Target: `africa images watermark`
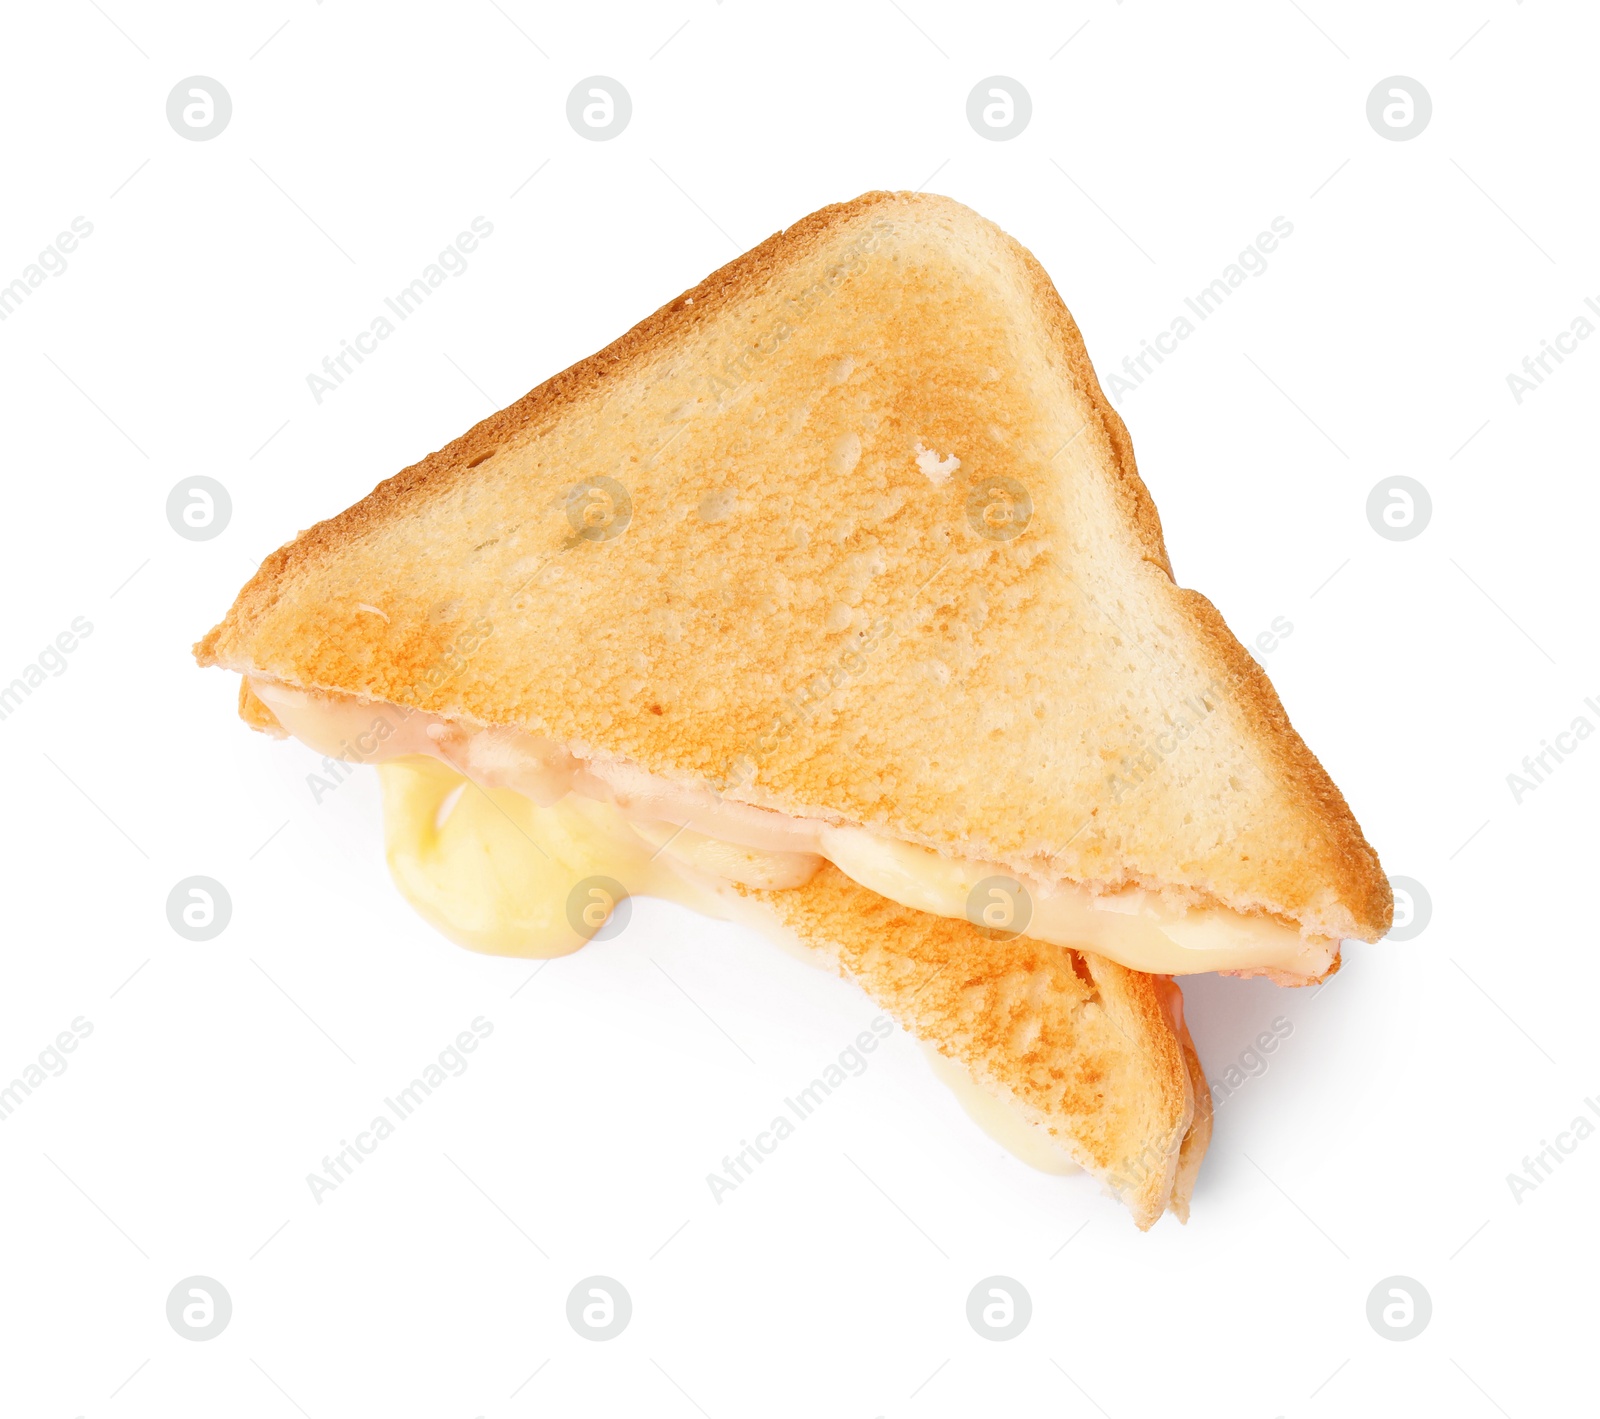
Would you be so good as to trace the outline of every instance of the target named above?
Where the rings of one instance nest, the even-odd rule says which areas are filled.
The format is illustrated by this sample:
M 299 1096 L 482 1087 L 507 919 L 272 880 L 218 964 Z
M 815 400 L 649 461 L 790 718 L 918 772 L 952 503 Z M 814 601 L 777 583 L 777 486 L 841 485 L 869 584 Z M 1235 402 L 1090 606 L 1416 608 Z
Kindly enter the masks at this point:
M 1259 1032 L 1253 1043 L 1240 1052 L 1235 1063 L 1223 1070 L 1209 1085 L 1214 1110 L 1236 1095 L 1248 1080 L 1260 1077 L 1268 1070 L 1270 1061 L 1268 1057 L 1275 1053 L 1282 1042 L 1293 1034 L 1294 1026 L 1288 1018 L 1280 1015 L 1271 1021 L 1271 1029 Z
M 1136 1154 L 1125 1156 L 1106 1172 L 1103 1181 L 1117 1198 L 1122 1200 L 1129 1191 L 1135 1191 L 1147 1184 L 1152 1177 L 1165 1174 L 1169 1167 L 1175 1166 L 1175 1159 L 1192 1121 L 1186 1121 L 1162 1140 L 1148 1139 Z
M 1120 757 L 1118 770 L 1108 775 L 1107 784 L 1113 803 L 1120 804 L 1128 794 L 1150 780 L 1165 763 L 1205 722 L 1216 710 L 1221 701 L 1218 683 L 1214 677 L 1202 689 L 1182 699 L 1180 711 L 1174 714 L 1167 727 Z
M 449 1079 L 466 1073 L 468 1058 L 493 1031 L 494 1024 L 481 1015 L 472 1019 L 470 1029 L 462 1031 L 426 1065 L 419 1075 L 383 1102 L 392 1116 L 377 1114 L 365 1129 L 357 1132 L 356 1140 L 341 1139 L 341 1150 L 323 1158 L 323 1173 L 309 1172 L 305 1180 L 315 1201 L 320 1207 L 326 1194 L 334 1191 L 354 1173 L 355 1168 L 376 1152 L 379 1145 L 397 1132 L 398 1123 L 408 1121 L 427 1099 Z
M 15 315 L 25 301 L 50 278 L 64 274 L 68 267 L 67 257 L 75 251 L 81 240 L 86 240 L 94 231 L 93 223 L 81 215 L 71 220 L 70 230 L 59 232 L 52 243 L 41 250 L 36 259 L 24 267 L 21 275 L 0 286 L 0 323 Z
M 1587 315 L 1580 313 L 1571 320 L 1567 329 L 1557 332 L 1551 339 L 1541 339 L 1539 352 L 1524 356 L 1522 363 L 1522 373 L 1513 372 L 1506 374 L 1506 383 L 1515 403 L 1520 405 L 1527 395 L 1537 390 L 1553 372 L 1551 360 L 1558 366 L 1564 363 L 1567 356 L 1577 353 L 1580 342 L 1594 334 L 1596 326 Z M 1600 304 L 1594 296 L 1585 296 L 1585 305 L 1596 318 L 1600 318 Z
M 1294 625 L 1283 614 L 1274 617 L 1268 628 L 1258 633 L 1254 639 L 1246 644 L 1245 648 L 1258 663 L 1262 664 L 1265 656 L 1272 654 L 1279 649 L 1283 641 L 1289 638 L 1294 632 Z
M 62 1031 L 0 1091 L 0 1122 L 6 1122 L 21 1104 L 52 1077 L 59 1077 L 69 1067 L 67 1058 L 94 1030 L 94 1024 L 81 1015 L 71 1021 L 70 1028 Z
M 461 231 L 419 275 L 393 295 L 384 297 L 384 305 L 394 318 L 381 312 L 351 339 L 341 339 L 339 350 L 322 358 L 322 372 L 307 373 L 306 382 L 315 403 L 320 405 L 325 397 L 338 389 L 353 372 L 352 361 L 358 366 L 378 351 L 380 342 L 391 337 L 402 323 L 415 314 L 447 279 L 464 274 L 468 268 L 467 256 L 494 232 L 493 224 L 481 215 L 471 220 L 471 231 Z
M 870 1054 L 892 1033 L 894 1026 L 888 1016 L 879 1014 L 869 1022 L 869 1028 L 860 1032 L 808 1085 L 783 1101 L 794 1118 L 780 1114 L 773 1118 L 767 1129 L 757 1132 L 754 1142 L 742 1138 L 740 1151 L 722 1158 L 722 1173 L 707 1173 L 706 1180 L 714 1200 L 720 1205 L 725 1194 L 731 1192 L 754 1174 L 756 1165 L 763 1164 L 781 1143 L 798 1132 L 798 1124 L 807 1121 L 827 1098 L 851 1077 L 858 1077 L 866 1071 Z
M 1526 795 L 1537 790 L 1580 745 L 1595 732 L 1594 724 L 1583 713 L 1574 717 L 1567 729 L 1556 733 L 1551 740 L 1541 739 L 1541 750 L 1522 759 L 1520 774 L 1514 771 L 1506 775 L 1506 783 L 1519 807 Z M 1586 697 L 1583 705 L 1600 718 L 1600 705 L 1594 698 Z
M 1136 390 L 1153 372 L 1152 359 L 1158 367 L 1195 333 L 1199 325 L 1218 312 L 1235 291 L 1247 284 L 1248 278 L 1259 277 L 1269 269 L 1268 256 L 1295 231 L 1292 222 L 1282 215 L 1272 218 L 1269 230 L 1263 231 L 1194 296 L 1183 297 L 1186 310 L 1173 317 L 1166 330 L 1160 331 L 1151 339 L 1141 339 L 1139 352 L 1123 357 L 1120 372 L 1113 368 L 1105 386 L 1110 397 L 1119 401 Z
M 1269 1067 L 1269 1058 L 1293 1032 L 1293 1023 L 1283 1016 L 1277 1016 L 1271 1023 L 1271 1029 L 1259 1033 L 1254 1042 L 1239 1053 L 1236 1062 L 1220 1072 L 1215 1081 L 1207 1081 L 1214 1112 L 1241 1090 L 1245 1083 L 1266 1073 Z M 1131 1189 L 1138 1188 L 1167 1167 L 1172 1158 L 1171 1139 L 1164 1143 L 1146 1142 L 1138 1153 L 1121 1159 L 1107 1175 L 1106 1182 L 1119 1197 Z
M 356 767 L 380 758 L 383 745 L 407 719 L 419 711 L 411 707 L 387 705 L 375 714 L 370 724 L 352 738 L 341 742 L 339 758 L 328 756 L 323 759 L 320 773 L 307 773 L 306 782 L 316 805 L 353 775 Z M 407 697 L 413 699 L 435 692 L 463 668 L 469 660 L 494 634 L 494 622 L 487 616 L 480 616 L 467 633 L 460 636 L 432 663 L 412 687 Z
M 8 684 L 0 687 L 0 721 L 8 719 L 35 690 L 45 684 L 47 675 L 58 679 L 70 667 L 66 657 L 94 632 L 94 625 L 85 616 L 76 616 L 67 628 L 60 633 Z
M 1514 1200 L 1520 1207 L 1524 1194 L 1533 1191 L 1553 1176 L 1556 1166 L 1563 1165 L 1578 1146 L 1598 1131 L 1595 1122 L 1580 1114 L 1572 1119 L 1567 1128 L 1557 1133 L 1555 1140 L 1541 1139 L 1541 1151 L 1523 1159 L 1523 1174 L 1507 1173 L 1506 1181 Z M 1584 1098 L 1583 1103 L 1596 1118 L 1600 1118 L 1600 1100 L 1593 1096 Z

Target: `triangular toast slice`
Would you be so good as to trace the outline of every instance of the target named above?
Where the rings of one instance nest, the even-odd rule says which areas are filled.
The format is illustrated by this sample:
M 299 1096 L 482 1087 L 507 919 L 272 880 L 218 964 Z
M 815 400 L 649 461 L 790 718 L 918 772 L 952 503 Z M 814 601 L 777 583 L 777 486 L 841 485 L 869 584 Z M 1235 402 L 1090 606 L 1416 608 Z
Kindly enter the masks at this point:
M 466 725 L 512 727 L 574 755 L 796 818 L 850 826 L 937 857 L 1015 874 L 1043 897 L 1071 891 L 1134 916 L 1206 913 L 1197 941 L 1219 921 L 1287 933 L 1309 953 L 1279 975 L 1303 981 L 1331 969 L 1342 937 L 1378 938 L 1391 920 L 1389 884 L 1340 793 L 1290 725 L 1269 682 L 1202 595 L 1177 586 L 1124 426 L 1103 396 L 1075 324 L 1037 261 L 994 225 L 944 197 L 876 193 L 815 213 L 736 260 L 620 338 L 270 556 L 195 654 L 267 684 L 389 703 Z M 245 717 L 268 727 L 274 715 L 246 690 Z
M 1128 970 L 1101 957 L 1019 937 L 1005 940 L 966 922 L 908 909 L 860 887 L 833 867 L 825 867 L 809 884 L 790 890 L 749 893 L 794 940 L 826 957 L 909 1031 L 967 1070 L 982 1089 L 1049 1134 L 1054 1143 L 1119 1197 L 1142 1229 L 1150 1226 L 1168 1209 L 1186 1221 L 1190 1194 L 1212 1129 L 1209 1092 L 1184 1021 L 1181 996 L 1171 981 Z

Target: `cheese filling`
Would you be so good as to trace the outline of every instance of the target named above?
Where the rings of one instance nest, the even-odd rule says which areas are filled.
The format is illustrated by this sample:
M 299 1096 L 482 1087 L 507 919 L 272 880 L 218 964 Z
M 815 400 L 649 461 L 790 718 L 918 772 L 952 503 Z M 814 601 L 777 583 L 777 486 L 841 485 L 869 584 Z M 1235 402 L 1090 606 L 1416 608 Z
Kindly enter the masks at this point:
M 515 790 L 478 788 L 448 765 L 427 756 L 406 756 L 381 762 L 387 861 L 400 892 L 432 926 L 459 944 L 493 954 L 546 957 L 569 954 L 603 931 L 617 904 L 615 885 L 632 894 L 666 897 L 709 916 L 744 921 L 814 967 L 823 959 L 774 927 L 773 921 L 725 884 L 733 874 L 773 878 L 759 885 L 799 885 L 785 853 L 756 853 L 684 831 L 661 853 L 674 828 L 628 819 L 613 805 L 571 794 L 543 808 Z M 924 1042 L 931 1070 L 980 1129 L 1021 1161 L 1041 1171 L 1063 1174 L 1080 1170 L 1047 1128 L 981 1088 L 968 1071 Z M 809 877 L 820 858 L 804 869 Z
M 249 686 L 290 734 L 328 756 L 380 764 L 417 755 L 450 777 L 427 776 L 418 761 L 384 775 L 389 861 L 398 885 L 423 915 L 461 944 L 502 954 L 553 955 L 576 949 L 584 940 L 565 919 L 567 891 L 582 876 L 609 876 L 634 895 L 663 895 L 714 915 L 728 915 L 729 881 L 771 890 L 803 885 L 826 859 L 863 886 L 902 905 L 1096 953 L 1146 973 L 1174 975 L 1214 971 L 1268 971 L 1305 979 L 1321 977 L 1333 963 L 1339 942 L 1305 935 L 1277 919 L 1213 907 L 1182 907 L 1149 892 L 1096 893 L 1076 884 L 1040 883 L 998 865 L 950 857 L 857 827 L 782 814 L 672 783 L 629 764 L 580 757 L 558 744 L 504 728 L 470 726 L 386 704 L 307 692 L 253 678 Z M 430 815 L 462 777 L 474 785 L 436 825 Z M 450 851 L 456 837 L 482 844 L 474 854 Z

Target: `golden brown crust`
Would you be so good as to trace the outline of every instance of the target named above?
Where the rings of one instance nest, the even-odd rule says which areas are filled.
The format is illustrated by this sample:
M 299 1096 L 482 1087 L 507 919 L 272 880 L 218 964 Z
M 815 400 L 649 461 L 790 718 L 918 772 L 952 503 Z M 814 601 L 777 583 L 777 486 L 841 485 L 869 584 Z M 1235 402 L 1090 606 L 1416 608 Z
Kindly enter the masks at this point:
M 1389 925 L 1389 886 L 1337 789 L 1290 726 L 1270 686 L 1203 597 L 1174 587 L 1160 525 L 1121 420 L 1105 400 L 1074 322 L 1042 269 L 1016 242 L 949 199 L 875 192 L 814 214 L 738 259 L 612 343 L 272 555 L 196 652 L 200 663 L 524 729 L 781 811 L 824 816 L 1055 881 L 1179 888 L 1195 899 L 1284 917 L 1313 935 L 1378 937 Z M 634 518 L 621 544 L 573 536 L 562 500 L 573 479 L 618 475 L 631 492 Z M 1033 519 L 1014 541 L 983 540 L 969 528 L 962 497 L 1004 472 L 1033 490 Z M 961 454 L 962 480 L 943 488 L 912 459 L 912 444 Z M 1155 748 L 1191 717 L 1198 731 L 1179 754 Z M 797 696 L 819 680 L 828 690 L 796 711 Z M 701 490 L 741 511 L 711 512 Z M 866 668 L 837 680 L 845 654 Z M 861 656 L 877 625 L 891 632 Z
M 768 893 L 739 888 L 803 944 L 824 954 L 907 1029 L 965 1067 L 982 1086 L 1046 1128 L 1079 1164 L 1109 1184 L 1144 1228 L 1151 1225 L 1169 1205 L 1181 1168 L 1197 1169 L 1208 1133 L 1196 1132 L 1187 1035 L 1175 1022 L 1164 995 L 1171 984 L 1098 957 L 1019 937 L 1007 940 L 967 923 L 911 910 L 862 888 L 830 865 L 803 887 Z

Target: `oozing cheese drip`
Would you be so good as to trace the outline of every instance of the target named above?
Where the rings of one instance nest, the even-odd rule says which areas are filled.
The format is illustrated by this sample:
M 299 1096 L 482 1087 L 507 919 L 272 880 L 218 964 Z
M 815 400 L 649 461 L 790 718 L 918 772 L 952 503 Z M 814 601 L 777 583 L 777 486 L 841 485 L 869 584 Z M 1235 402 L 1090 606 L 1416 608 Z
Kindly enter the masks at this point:
M 727 915 L 717 895 L 670 867 L 612 806 L 572 794 L 545 808 L 511 789 L 482 789 L 443 763 L 419 755 L 381 763 L 387 862 L 397 886 L 414 908 L 438 930 L 462 946 L 491 954 L 549 959 L 576 951 L 604 924 L 608 911 L 581 933 L 568 916 L 569 896 L 583 880 L 601 875 L 624 884 L 629 895 L 663 896 L 713 916 Z M 575 915 L 581 924 L 588 900 L 582 901 Z

